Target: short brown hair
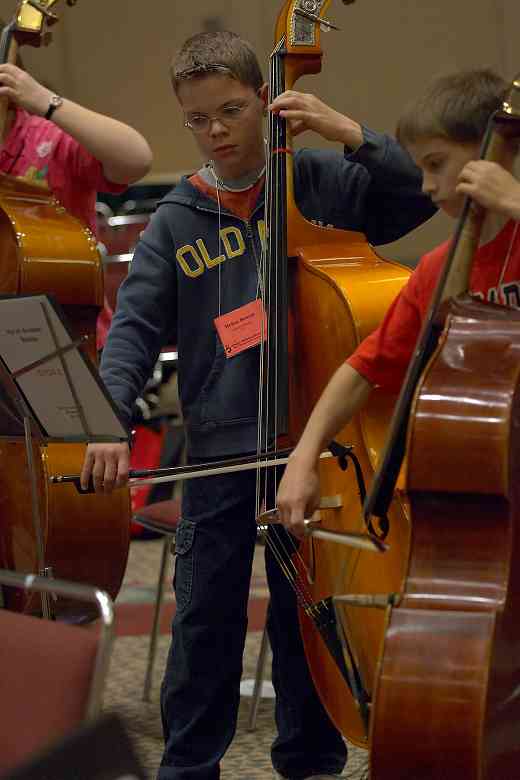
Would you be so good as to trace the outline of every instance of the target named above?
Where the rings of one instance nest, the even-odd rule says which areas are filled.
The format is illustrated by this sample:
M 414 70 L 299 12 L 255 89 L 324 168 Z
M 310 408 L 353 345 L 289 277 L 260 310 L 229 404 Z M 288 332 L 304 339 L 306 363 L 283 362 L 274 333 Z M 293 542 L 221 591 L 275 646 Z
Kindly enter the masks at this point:
M 396 133 L 398 141 L 404 146 L 426 138 L 441 137 L 457 143 L 479 143 L 484 135 L 489 118 L 494 111 L 500 108 L 508 88 L 506 81 L 492 70 L 488 68 L 459 71 L 451 74 L 439 76 L 432 81 L 422 96 L 409 103 L 398 122 Z
M 190 78 L 200 78 L 211 73 L 226 73 L 243 84 L 257 90 L 263 85 L 263 77 L 257 57 L 251 45 L 236 34 L 228 31 L 201 32 L 187 39 L 180 50 L 173 58 L 170 68 L 171 80 L 176 93 L 180 84 Z

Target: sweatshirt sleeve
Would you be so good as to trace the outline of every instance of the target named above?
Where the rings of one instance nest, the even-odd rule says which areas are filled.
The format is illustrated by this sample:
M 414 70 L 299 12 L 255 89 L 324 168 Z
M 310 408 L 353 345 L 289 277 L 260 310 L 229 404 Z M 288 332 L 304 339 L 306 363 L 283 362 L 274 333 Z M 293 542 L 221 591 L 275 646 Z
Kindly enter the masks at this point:
M 382 244 L 396 240 L 430 218 L 436 210 L 429 197 L 421 192 L 421 174 L 406 151 L 388 136 L 363 128 L 364 142 L 354 153 L 346 148 L 344 155 L 332 150 L 299 149 L 295 155 L 295 199 L 305 218 L 320 224 L 364 233 L 371 244 Z
M 366 187 L 361 196 L 363 200 L 363 230 L 370 243 L 377 245 L 393 241 L 409 232 L 432 216 L 437 211 L 429 197 L 421 192 L 422 178 L 421 173 L 406 150 L 388 135 L 378 133 L 363 126 L 364 143 L 353 152 L 345 147 L 345 160 L 352 165 L 360 165 L 367 173 Z
M 164 212 L 160 207 L 151 221 L 137 247 L 127 277 L 118 291 L 117 307 L 102 355 L 100 374 L 126 423 L 130 424 L 133 404 L 153 371 L 159 352 L 174 328 L 176 321 L 177 299 L 174 240 Z

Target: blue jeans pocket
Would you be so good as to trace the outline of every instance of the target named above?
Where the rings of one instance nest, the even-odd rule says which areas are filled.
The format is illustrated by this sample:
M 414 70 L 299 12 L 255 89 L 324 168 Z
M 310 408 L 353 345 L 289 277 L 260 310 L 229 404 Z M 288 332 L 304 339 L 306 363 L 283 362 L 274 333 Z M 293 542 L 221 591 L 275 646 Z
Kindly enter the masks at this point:
M 196 524 L 186 519 L 182 519 L 179 524 L 176 531 L 175 548 L 175 571 L 173 584 L 176 598 L 176 608 L 179 613 L 187 608 L 190 604 L 192 592 L 194 563 L 194 557 L 193 546 Z

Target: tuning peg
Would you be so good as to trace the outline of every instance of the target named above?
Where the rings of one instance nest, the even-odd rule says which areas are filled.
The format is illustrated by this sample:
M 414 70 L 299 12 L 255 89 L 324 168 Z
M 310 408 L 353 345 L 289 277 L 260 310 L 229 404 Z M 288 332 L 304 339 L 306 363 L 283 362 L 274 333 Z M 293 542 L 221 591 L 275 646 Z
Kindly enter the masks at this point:
M 341 29 L 331 22 L 323 18 L 321 18 L 316 14 L 310 11 L 305 10 L 302 8 L 295 8 L 295 13 L 308 19 L 319 24 L 324 31 L 328 31 L 333 30 L 338 31 Z M 354 0 L 350 0 L 351 2 Z
M 45 6 L 37 0 L 28 0 L 28 4 L 43 15 L 46 20 L 48 25 L 52 25 L 58 21 L 58 16 L 52 12 Z

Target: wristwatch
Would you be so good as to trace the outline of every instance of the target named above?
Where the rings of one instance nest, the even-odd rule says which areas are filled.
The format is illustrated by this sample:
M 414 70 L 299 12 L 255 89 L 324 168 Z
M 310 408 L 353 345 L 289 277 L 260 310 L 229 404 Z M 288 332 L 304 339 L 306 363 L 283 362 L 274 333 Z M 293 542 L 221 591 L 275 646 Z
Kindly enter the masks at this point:
M 50 120 L 55 110 L 63 104 L 63 98 L 57 94 L 51 95 L 49 106 L 47 111 L 44 116 L 45 119 Z

